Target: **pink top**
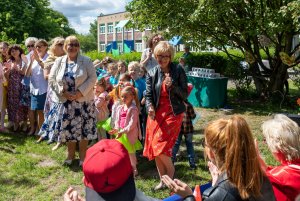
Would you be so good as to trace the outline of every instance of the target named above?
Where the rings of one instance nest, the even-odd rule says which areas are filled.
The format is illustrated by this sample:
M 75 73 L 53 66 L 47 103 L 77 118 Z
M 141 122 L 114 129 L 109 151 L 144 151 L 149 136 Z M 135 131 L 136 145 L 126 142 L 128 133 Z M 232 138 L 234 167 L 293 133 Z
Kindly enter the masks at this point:
M 124 107 L 124 105 L 119 105 L 116 110 L 116 117 L 113 128 L 119 129 L 121 128 L 120 132 L 123 133 L 127 134 L 128 139 L 131 144 L 135 144 L 139 137 L 141 140 L 141 134 L 139 118 L 139 111 L 135 104 L 132 104 L 125 112 Z M 124 118 L 124 120 L 121 119 Z M 125 121 L 124 122 L 124 123 L 121 122 Z
M 120 123 L 119 121 L 120 128 L 124 128 L 125 126 L 126 119 L 128 108 L 126 111 L 123 106 L 120 111 L 120 120 L 119 118 Z

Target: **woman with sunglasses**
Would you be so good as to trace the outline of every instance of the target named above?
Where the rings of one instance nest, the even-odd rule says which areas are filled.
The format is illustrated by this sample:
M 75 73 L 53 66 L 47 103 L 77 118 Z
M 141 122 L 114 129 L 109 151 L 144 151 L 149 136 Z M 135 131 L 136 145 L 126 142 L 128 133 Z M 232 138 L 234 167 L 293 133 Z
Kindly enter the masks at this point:
M 35 44 L 35 48 L 32 55 L 31 55 L 29 67 L 26 70 L 26 76 L 30 76 L 30 97 L 31 99 L 30 108 L 32 112 L 37 114 L 37 127 L 35 130 L 36 133 L 38 133 L 44 120 L 44 116 L 43 111 L 47 93 L 48 84 L 47 80 L 44 79 L 43 73 L 44 63 L 48 57 L 49 56 L 47 52 L 48 47 L 48 43 L 43 39 L 39 39 Z
M 160 179 L 160 183 L 153 190 L 159 190 L 165 187 L 161 180 L 161 175 L 169 175 L 169 177 L 173 178 L 175 169 L 171 159 L 172 153 L 172 149 L 179 134 L 185 110 L 184 100 L 186 100 L 188 94 L 187 89 L 187 78 L 183 69 L 171 62 L 174 56 L 174 48 L 166 41 L 160 41 L 157 45 L 154 50 L 155 57 L 159 64 L 149 71 L 148 72 L 146 78 L 146 93 L 145 97 L 148 114 L 146 129 L 145 147 L 143 152 L 144 156 L 151 160 L 155 159 L 156 164 Z
M 65 41 L 64 48 L 66 55 L 56 59 L 48 77 L 50 87 L 53 92 L 52 97 L 53 104 L 47 118 L 48 122 L 43 125 L 42 130 L 50 135 L 58 135 L 62 143 L 66 142 L 68 149 L 68 153 L 67 158 L 64 163 L 66 165 L 71 165 L 75 157 L 76 143 L 79 143 L 79 155 L 80 159 L 79 166 L 82 166 L 87 148 L 88 142 L 90 140 L 97 139 L 96 124 L 96 115 L 95 111 L 93 87 L 97 79 L 95 69 L 90 58 L 80 55 L 80 45 L 78 39 L 74 36 L 68 36 Z
M 29 108 L 30 108 L 31 101 L 30 96 L 30 77 L 26 76 L 25 75 L 22 81 L 23 87 L 24 88 L 21 99 L 21 103 Z M 31 55 L 33 54 L 35 47 L 35 43 L 39 40 L 35 37 L 28 37 L 25 41 L 25 45 L 27 48 L 28 53 L 26 56 L 29 64 L 31 60 Z M 35 131 L 36 128 L 35 121 L 36 118 L 35 111 L 29 109 L 28 115 L 30 127 L 30 129 L 28 133 L 28 135 L 33 135 Z M 25 131 L 25 128 L 22 130 Z
M 245 119 L 240 116 L 236 115 L 228 119 L 219 119 L 209 123 L 204 132 L 205 137 L 202 143 L 206 155 L 209 160 L 208 164 L 212 177 L 212 187 L 205 190 L 202 194 L 202 200 L 207 201 L 213 200 L 224 201 L 241 201 L 245 200 L 268 201 L 275 201 L 273 190 L 269 180 L 260 166 L 259 158 L 257 154 L 253 137 L 250 129 Z M 175 179 L 173 180 L 165 174 L 163 180 L 167 187 L 187 200 L 192 201 L 196 200 L 190 187 L 182 181 Z
M 65 52 L 63 48 L 64 42 L 65 39 L 61 37 L 57 37 L 53 39 L 52 39 L 50 47 L 48 52 L 49 56 L 44 63 L 44 69 L 43 67 L 44 73 L 44 77 L 47 81 L 48 80 L 48 76 L 52 67 L 53 66 L 55 61 L 57 58 L 62 56 L 65 55 Z M 47 95 L 44 108 L 44 115 L 45 119 L 46 119 L 50 110 L 52 103 L 51 96 L 52 98 L 52 91 L 50 87 L 51 86 L 48 86 Z M 38 141 L 39 142 L 41 141 L 47 137 L 49 138 L 48 143 L 49 144 L 53 143 L 54 141 L 54 139 L 50 136 L 43 132 L 41 132 L 39 133 L 40 137 Z M 56 147 L 55 145 L 55 149 L 58 148 L 59 144 Z M 44 121 L 46 122 L 48 120 Z

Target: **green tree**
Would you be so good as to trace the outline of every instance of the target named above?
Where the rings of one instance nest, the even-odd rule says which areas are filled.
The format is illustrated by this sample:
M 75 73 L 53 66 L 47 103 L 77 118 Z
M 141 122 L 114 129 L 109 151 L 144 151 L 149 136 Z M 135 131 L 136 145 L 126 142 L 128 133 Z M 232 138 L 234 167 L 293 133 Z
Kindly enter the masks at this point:
M 0 38 L 3 38 L 5 34 L 10 38 L 16 39 L 16 43 L 22 43 L 25 36 L 34 36 L 38 38 L 43 38 L 47 40 L 57 36 L 66 36 L 71 34 L 75 34 L 75 30 L 69 27 L 69 23 L 67 19 L 63 14 L 52 9 L 48 6 L 50 5 L 49 0 L 0 0 L 0 24 L 1 22 L 0 31 Z
M 90 22 L 90 27 L 89 32 L 94 38 L 95 42 L 97 42 L 97 33 L 98 29 L 97 31 L 98 23 L 96 18 L 91 24 Z
M 128 4 L 126 8 L 129 12 L 135 26 L 141 29 L 148 25 L 152 25 L 153 30 L 166 30 L 166 36 L 181 35 L 187 40 L 192 40 L 195 46 L 205 42 L 226 52 L 230 58 L 234 59 L 232 55 L 226 50 L 228 46 L 240 49 L 243 53 L 245 58 L 250 64 L 249 74 L 253 77 L 256 88 L 258 94 L 265 96 L 273 95 L 277 93 L 283 94 L 284 88 L 284 81 L 286 80 L 287 70 L 298 63 L 298 59 L 291 57 L 296 51 L 292 47 L 293 36 L 299 33 L 298 23 L 299 0 L 199 0 L 146 0 L 133 0 Z M 262 62 L 260 50 L 264 51 L 270 63 L 270 69 Z M 270 50 L 273 49 L 276 51 L 272 54 Z M 291 62 L 286 62 L 285 56 Z M 262 70 L 258 69 L 260 64 Z
M 97 48 L 97 44 L 95 40 L 93 35 L 89 33 L 89 34 L 84 35 L 82 34 L 78 34 L 77 37 L 78 38 L 80 42 L 81 50 L 84 52 L 93 51 L 91 50 L 96 50 Z

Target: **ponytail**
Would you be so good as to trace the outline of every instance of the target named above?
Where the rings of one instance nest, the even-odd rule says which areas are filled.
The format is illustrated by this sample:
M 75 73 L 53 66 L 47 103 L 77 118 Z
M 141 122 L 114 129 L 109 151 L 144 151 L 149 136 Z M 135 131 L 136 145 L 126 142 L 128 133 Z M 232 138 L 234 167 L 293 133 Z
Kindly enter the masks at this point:
M 216 163 L 220 171 L 226 172 L 229 180 L 238 190 L 242 199 L 248 199 L 250 196 L 257 197 L 261 196 L 260 192 L 264 174 L 260 167 L 251 131 L 245 119 L 236 115 L 228 120 L 222 119 L 217 120 L 209 124 L 205 131 L 205 138 L 207 143 L 214 153 L 215 153 Z

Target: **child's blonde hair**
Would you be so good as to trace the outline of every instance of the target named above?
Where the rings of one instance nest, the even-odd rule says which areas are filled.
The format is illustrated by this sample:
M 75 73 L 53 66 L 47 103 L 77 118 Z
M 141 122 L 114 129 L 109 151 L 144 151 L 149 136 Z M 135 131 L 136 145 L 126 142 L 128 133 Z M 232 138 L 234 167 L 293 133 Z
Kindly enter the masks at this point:
M 121 93 L 127 93 L 125 94 L 129 93 L 129 94 L 133 95 L 135 103 L 138 109 L 140 109 L 140 106 L 138 96 L 137 89 L 136 89 L 132 86 L 126 86 L 126 87 L 122 89 Z
M 140 71 L 141 65 L 140 63 L 136 61 L 133 61 L 128 64 L 128 68 L 134 68 L 132 69 L 136 70 Z

